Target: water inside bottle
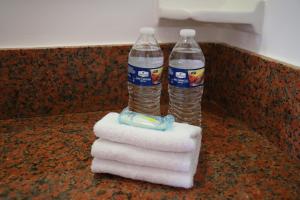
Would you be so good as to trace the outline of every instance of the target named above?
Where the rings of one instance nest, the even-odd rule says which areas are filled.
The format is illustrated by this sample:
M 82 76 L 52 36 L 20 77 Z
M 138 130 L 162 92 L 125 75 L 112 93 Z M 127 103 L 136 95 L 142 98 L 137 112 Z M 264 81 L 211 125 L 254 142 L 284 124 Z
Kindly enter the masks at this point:
M 181 37 L 172 51 L 169 61 L 169 84 L 168 88 L 169 96 L 169 114 L 174 115 L 176 121 L 196 125 L 201 125 L 201 100 L 203 93 L 203 83 L 204 75 L 203 77 L 205 61 L 202 51 L 198 45 L 194 40 L 193 37 Z M 195 72 L 195 76 L 189 73 L 191 72 Z M 174 73 L 178 73 L 178 75 L 174 75 Z M 179 76 L 181 72 L 182 76 Z
M 147 85 L 143 85 L 135 84 L 129 81 L 128 82 L 129 101 L 128 104 L 129 110 L 142 113 L 156 115 L 160 115 L 160 106 L 161 86 L 160 82 L 161 76 L 161 71 L 156 73 L 152 73 L 154 69 L 158 68 L 158 70 L 162 70 L 163 60 L 163 55 L 161 50 L 157 43 L 151 42 L 155 44 L 142 44 L 134 45 L 129 55 L 129 59 L 128 61 L 129 65 L 140 68 L 144 68 L 146 72 L 150 70 L 151 78 L 151 83 Z

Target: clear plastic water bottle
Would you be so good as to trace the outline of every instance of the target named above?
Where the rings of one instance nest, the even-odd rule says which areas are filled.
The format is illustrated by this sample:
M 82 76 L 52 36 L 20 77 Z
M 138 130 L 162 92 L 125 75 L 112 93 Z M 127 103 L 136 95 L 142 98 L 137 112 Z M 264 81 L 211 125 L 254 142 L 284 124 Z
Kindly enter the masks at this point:
M 145 27 L 140 29 L 140 35 L 138 39 L 132 48 L 129 54 L 128 65 L 128 81 L 129 103 L 129 110 L 142 113 L 156 115 L 160 115 L 161 78 L 163 61 L 163 54 L 161 49 L 159 45 L 154 36 L 154 29 L 149 27 Z
M 173 49 L 170 56 L 169 61 L 169 69 L 168 74 L 169 84 L 168 88 L 169 96 L 169 113 L 173 115 L 177 122 L 183 122 L 195 125 L 201 125 L 201 100 L 203 92 L 205 59 L 201 49 L 197 43 L 194 38 L 195 34 L 195 30 L 191 29 L 184 29 L 180 31 L 180 38 Z

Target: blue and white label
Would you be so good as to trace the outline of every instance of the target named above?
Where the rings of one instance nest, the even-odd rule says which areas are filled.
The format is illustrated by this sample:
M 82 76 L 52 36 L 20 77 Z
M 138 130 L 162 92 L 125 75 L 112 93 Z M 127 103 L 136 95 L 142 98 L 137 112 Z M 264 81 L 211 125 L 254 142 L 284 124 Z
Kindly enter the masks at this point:
M 161 80 L 161 76 L 163 67 L 151 68 L 144 68 L 133 66 L 129 64 L 128 65 L 128 81 L 133 84 L 140 86 L 151 86 L 160 84 Z
M 169 84 L 177 87 L 188 88 L 193 87 L 197 87 L 203 85 L 204 81 L 204 72 L 205 68 L 204 67 L 195 69 L 182 69 L 169 66 L 169 70 L 168 74 Z

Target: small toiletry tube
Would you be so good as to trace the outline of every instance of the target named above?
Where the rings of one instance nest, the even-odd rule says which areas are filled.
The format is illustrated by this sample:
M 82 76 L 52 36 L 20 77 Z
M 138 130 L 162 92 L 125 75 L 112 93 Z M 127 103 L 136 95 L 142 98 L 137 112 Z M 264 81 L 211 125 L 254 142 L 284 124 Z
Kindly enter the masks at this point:
M 173 115 L 168 115 L 164 117 L 151 115 L 144 114 L 131 111 L 127 107 L 120 113 L 119 118 L 119 123 L 137 127 L 146 128 L 151 129 L 164 131 L 165 130 L 172 128 L 175 119 Z

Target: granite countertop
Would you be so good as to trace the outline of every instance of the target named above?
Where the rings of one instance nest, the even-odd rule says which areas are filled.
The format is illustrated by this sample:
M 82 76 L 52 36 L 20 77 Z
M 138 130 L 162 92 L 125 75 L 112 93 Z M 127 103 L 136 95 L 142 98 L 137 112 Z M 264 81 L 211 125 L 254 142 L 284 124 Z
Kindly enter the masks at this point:
M 92 132 L 93 124 L 108 112 L 107 111 L 91 112 L 19 119 L 0 120 L 0 127 L 1 136 L 0 141 L 1 150 L 0 173 L 0 199 L 48 199 L 52 198 L 61 199 L 182 199 L 280 199 L 299 199 L 300 169 L 299 162 L 293 161 L 275 145 L 259 134 L 249 129 L 244 123 L 226 115 L 220 108 L 213 104 L 209 104 L 204 107 L 203 120 L 203 142 L 197 171 L 193 188 L 188 190 L 131 180 L 112 175 L 91 173 L 90 166 L 91 162 L 90 149 L 92 142 L 96 139 Z

